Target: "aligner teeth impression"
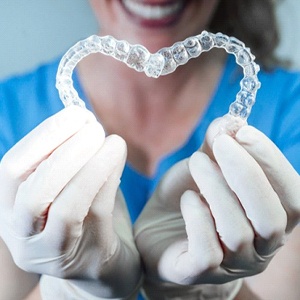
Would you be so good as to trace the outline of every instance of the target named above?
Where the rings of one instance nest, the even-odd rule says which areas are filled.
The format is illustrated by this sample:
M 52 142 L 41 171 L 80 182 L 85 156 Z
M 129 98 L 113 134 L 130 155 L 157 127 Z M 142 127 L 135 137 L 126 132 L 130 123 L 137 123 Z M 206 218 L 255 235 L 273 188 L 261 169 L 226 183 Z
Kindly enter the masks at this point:
M 260 87 L 260 83 L 257 77 L 260 67 L 255 62 L 255 57 L 251 52 L 249 48 L 246 48 L 244 43 L 235 38 L 219 33 L 214 34 L 204 31 L 196 36 L 190 37 L 169 47 L 162 48 L 153 55 L 143 45 L 131 45 L 126 41 L 119 41 L 111 36 L 102 36 L 93 35 L 88 38 L 77 43 L 67 51 L 61 60 L 58 69 L 56 79 L 56 86 L 59 92 L 60 98 L 65 106 L 74 105 L 85 107 L 84 101 L 79 98 L 78 94 L 73 86 L 72 75 L 74 69 L 80 60 L 92 53 L 101 53 L 112 57 L 127 64 L 131 68 L 139 72 L 143 72 L 149 77 L 157 78 L 174 72 L 178 66 L 186 64 L 192 58 L 196 58 L 203 52 L 209 51 L 213 48 L 223 48 L 226 52 L 235 56 L 236 63 L 242 67 L 244 76 L 240 83 L 241 89 L 237 94 L 235 101 L 229 107 L 229 115 L 246 120 L 250 114 L 253 105 L 255 101 L 257 91 Z M 129 3 L 131 1 L 124 1 Z

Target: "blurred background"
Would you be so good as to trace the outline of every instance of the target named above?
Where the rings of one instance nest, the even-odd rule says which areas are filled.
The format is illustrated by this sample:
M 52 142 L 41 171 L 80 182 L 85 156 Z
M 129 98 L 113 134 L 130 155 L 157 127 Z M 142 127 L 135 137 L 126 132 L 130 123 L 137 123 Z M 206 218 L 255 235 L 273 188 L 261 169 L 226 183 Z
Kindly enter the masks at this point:
M 97 25 L 92 12 L 89 7 L 88 0 L 0 0 L 0 80 L 11 75 L 24 72 L 33 68 L 39 64 L 45 62 L 63 54 L 71 46 L 79 40 L 85 38 L 94 33 L 96 33 Z M 277 11 L 282 40 L 277 50 L 278 55 L 283 58 L 291 60 L 293 69 L 300 70 L 300 0 L 278 0 Z

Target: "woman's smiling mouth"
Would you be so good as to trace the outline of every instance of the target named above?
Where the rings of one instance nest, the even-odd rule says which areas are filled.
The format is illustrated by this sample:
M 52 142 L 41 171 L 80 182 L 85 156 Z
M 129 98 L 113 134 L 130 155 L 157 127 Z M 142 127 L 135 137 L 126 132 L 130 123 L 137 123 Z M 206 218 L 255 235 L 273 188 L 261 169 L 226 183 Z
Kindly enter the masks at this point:
M 120 0 L 124 8 L 129 15 L 136 21 L 145 26 L 155 27 L 160 26 L 165 26 L 173 24 L 179 17 L 185 6 L 188 1 L 181 0 L 165 1 L 148 1 L 126 0 Z

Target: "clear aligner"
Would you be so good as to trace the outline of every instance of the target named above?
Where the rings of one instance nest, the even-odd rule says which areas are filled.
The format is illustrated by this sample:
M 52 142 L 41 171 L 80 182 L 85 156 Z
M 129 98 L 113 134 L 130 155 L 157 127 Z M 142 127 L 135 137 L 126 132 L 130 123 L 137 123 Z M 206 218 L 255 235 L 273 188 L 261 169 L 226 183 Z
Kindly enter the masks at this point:
M 183 41 L 175 43 L 173 46 L 164 48 L 153 54 L 149 52 L 146 48 L 140 45 L 132 45 L 125 41 L 120 41 L 111 36 L 106 36 L 102 37 L 93 35 L 86 39 L 79 42 L 69 49 L 62 59 L 59 65 L 56 80 L 56 86 L 59 92 L 60 98 L 65 106 L 74 105 L 85 107 L 83 100 L 81 100 L 73 86 L 72 74 L 74 69 L 80 60 L 92 53 L 101 53 L 112 57 L 127 64 L 131 68 L 139 72 L 143 72 L 149 77 L 156 78 L 174 72 L 178 66 L 186 64 L 192 58 L 197 58 L 201 53 L 206 52 L 214 48 L 221 48 L 225 49 L 227 53 L 234 55 L 238 65 L 242 67 L 244 76 L 240 83 L 241 88 L 237 95 L 235 100 L 230 106 L 229 111 L 229 115 L 246 120 L 250 114 L 252 106 L 255 102 L 257 90 L 261 87 L 257 75 L 260 69 L 259 65 L 255 63 L 255 56 L 251 53 L 249 48 L 246 48 L 244 43 L 235 38 L 219 33 L 214 34 L 204 31 L 196 36 L 190 37 Z

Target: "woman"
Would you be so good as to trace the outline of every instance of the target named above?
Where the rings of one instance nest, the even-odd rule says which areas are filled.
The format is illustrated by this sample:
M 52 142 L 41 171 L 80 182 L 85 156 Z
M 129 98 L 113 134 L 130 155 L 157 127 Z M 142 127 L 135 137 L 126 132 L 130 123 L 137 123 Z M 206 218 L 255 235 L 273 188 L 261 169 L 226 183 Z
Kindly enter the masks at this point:
M 142 285 L 145 294 L 151 299 L 209 299 L 213 297 L 217 299 L 277 299 L 298 299 L 300 292 L 298 282 L 300 267 L 297 249 L 300 245 L 299 228 L 294 229 L 299 219 L 299 175 L 285 159 L 283 153 L 299 172 L 300 162 L 297 154 L 300 144 L 298 123 L 300 76 L 275 68 L 273 54 L 277 39 L 272 1 L 192 0 L 186 1 L 90 0 L 91 5 L 99 22 L 101 35 L 109 35 L 143 45 L 153 52 L 205 30 L 218 31 L 235 36 L 249 45 L 264 68 L 260 76 L 262 86 L 248 123 L 257 127 L 243 126 L 233 137 L 217 134 L 225 119 L 210 123 L 227 112 L 228 106 L 238 90 L 241 77 L 232 58 L 220 51 L 210 51 L 193 62 L 179 68 L 175 73 L 157 80 L 150 79 L 103 55 L 91 55 L 81 62 L 74 79 L 76 88 L 103 127 L 85 110 L 72 107 L 56 113 L 63 107 L 54 88 L 57 62 L 47 65 L 28 75 L 1 84 L 3 131 L 1 135 L 1 156 L 5 154 L 0 167 L 1 193 L 1 220 L 0 233 L 17 265 L 29 273 L 16 269 L 9 259 L 2 262 L 1 270 L 11 270 L 27 280 L 16 297 L 6 286 L 1 287 L 2 299 L 24 298 L 39 279 L 31 273 L 43 274 L 39 286 L 28 298 L 58 299 L 135 299 Z M 275 255 L 288 236 L 290 241 Z M 260 131 L 272 138 L 282 152 Z M 121 188 L 125 198 L 117 187 L 122 173 Z M 9 257 L 7 249 L 3 246 L 3 256 Z M 7 276 L 7 281 L 11 284 L 17 280 Z M 135 224 L 133 234 L 130 219 Z M 37 126 L 42 121 L 53 114 L 49 119 Z

